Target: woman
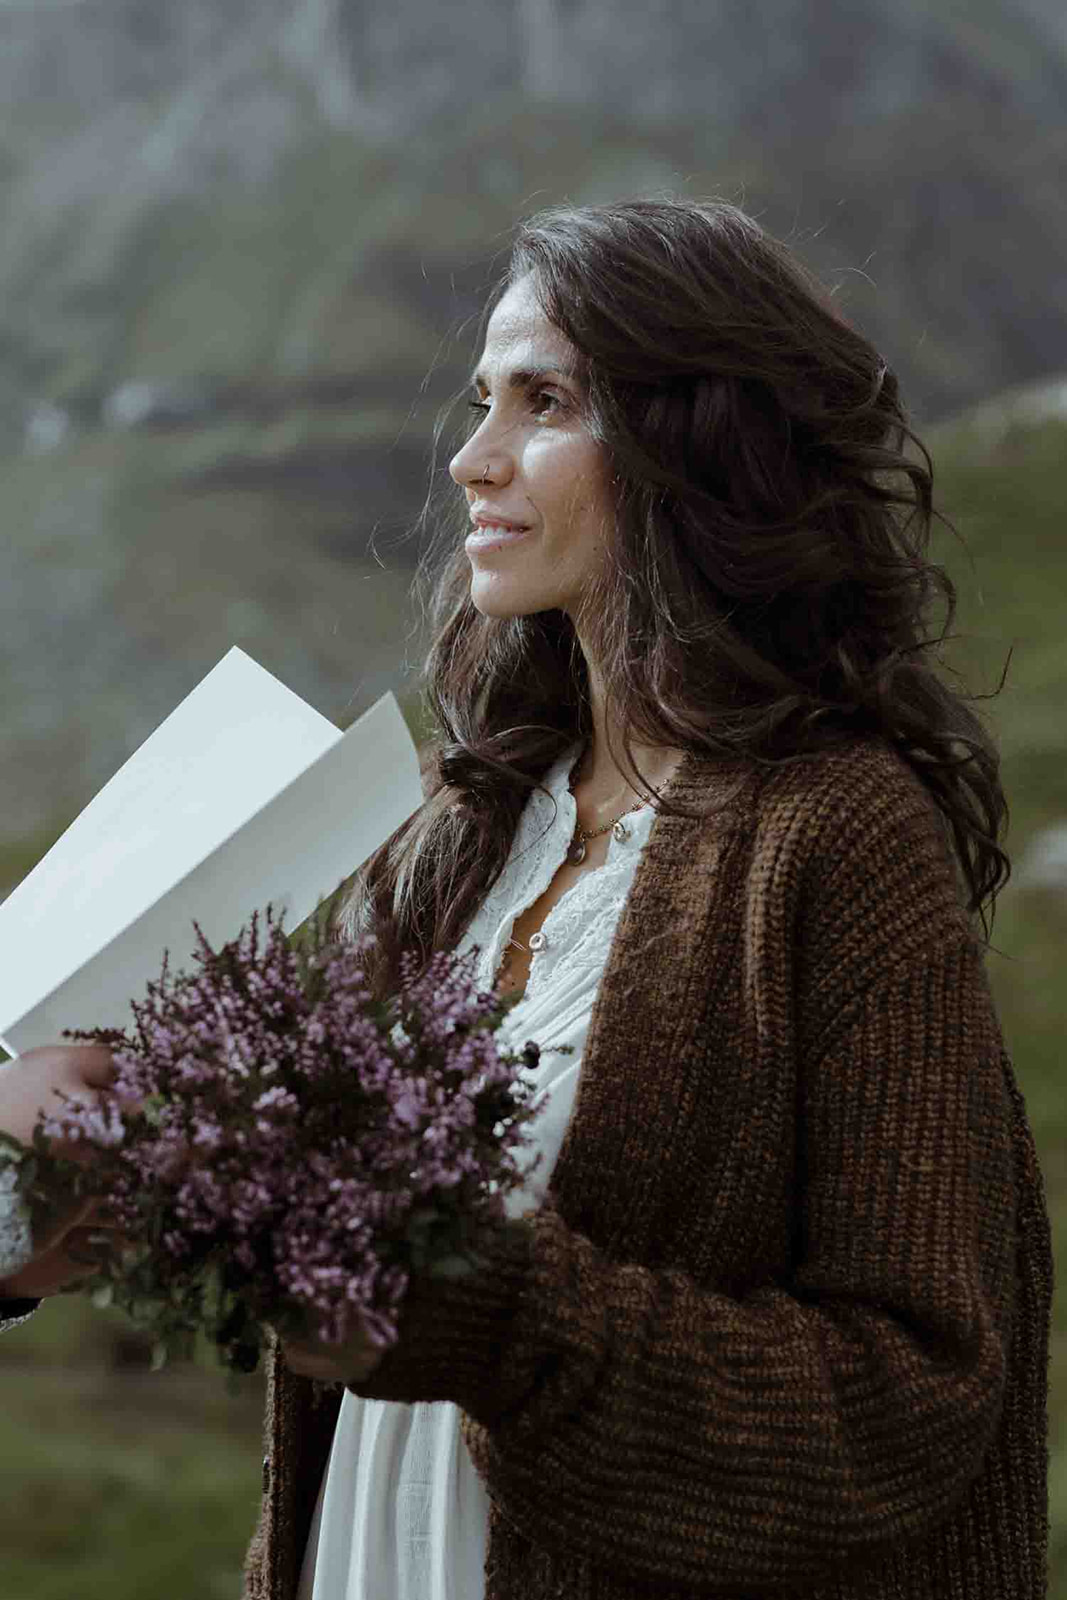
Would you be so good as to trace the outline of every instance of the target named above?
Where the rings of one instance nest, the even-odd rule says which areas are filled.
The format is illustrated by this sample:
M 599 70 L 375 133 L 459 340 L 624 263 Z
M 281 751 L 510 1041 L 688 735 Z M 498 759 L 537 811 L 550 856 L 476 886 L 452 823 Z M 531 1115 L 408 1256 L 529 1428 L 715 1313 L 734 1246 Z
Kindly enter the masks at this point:
M 475 429 L 451 462 L 465 534 L 451 528 L 434 592 L 427 692 L 441 730 L 428 762 L 426 804 L 367 865 L 344 927 L 377 933 L 379 993 L 396 986 L 400 951 L 479 947 L 482 982 L 523 996 L 505 1024 L 513 1040 L 574 1047 L 538 1066 L 540 1164 L 485 1247 L 492 1267 L 463 1280 L 411 1284 L 395 1346 L 381 1357 L 358 1330 L 343 1348 L 286 1345 L 271 1367 L 263 1514 L 248 1560 L 247 1595 L 275 1600 L 613 1600 L 706 1594 L 1019 1599 L 1044 1593 L 1047 1369 L 1052 1269 L 1048 1216 L 1026 1111 L 1001 1037 L 974 920 L 1010 870 L 997 839 L 1006 811 L 992 738 L 932 663 L 922 620 L 933 592 L 955 599 L 948 576 L 922 558 L 932 513 L 929 457 L 912 453 L 894 376 L 781 246 L 729 205 L 642 202 L 547 212 L 521 227 L 474 381 Z

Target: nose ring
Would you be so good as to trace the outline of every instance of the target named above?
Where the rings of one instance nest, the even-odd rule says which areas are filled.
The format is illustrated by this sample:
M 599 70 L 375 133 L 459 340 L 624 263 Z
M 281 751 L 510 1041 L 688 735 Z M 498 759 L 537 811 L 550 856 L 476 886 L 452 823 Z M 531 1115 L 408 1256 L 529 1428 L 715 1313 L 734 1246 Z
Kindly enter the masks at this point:
M 487 464 L 481 477 L 480 481 L 484 483 L 488 481 L 489 471 L 489 464 Z

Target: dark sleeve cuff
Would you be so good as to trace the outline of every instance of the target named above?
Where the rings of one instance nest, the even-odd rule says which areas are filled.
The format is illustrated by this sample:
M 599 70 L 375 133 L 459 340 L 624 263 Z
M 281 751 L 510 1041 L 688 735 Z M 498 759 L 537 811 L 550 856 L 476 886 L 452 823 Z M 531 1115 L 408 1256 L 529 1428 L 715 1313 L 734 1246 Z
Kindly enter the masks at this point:
M 0 1322 L 10 1321 L 27 1316 L 34 1312 L 41 1303 L 39 1298 L 27 1298 L 23 1299 L 0 1299 Z
M 500 1400 L 499 1364 L 506 1359 L 511 1328 L 531 1279 L 535 1219 L 524 1216 L 493 1225 L 476 1240 L 476 1249 L 485 1259 L 484 1268 L 457 1278 L 412 1278 L 398 1316 L 398 1338 L 368 1377 L 346 1386 L 360 1398 L 405 1402 L 447 1400 L 484 1422 Z

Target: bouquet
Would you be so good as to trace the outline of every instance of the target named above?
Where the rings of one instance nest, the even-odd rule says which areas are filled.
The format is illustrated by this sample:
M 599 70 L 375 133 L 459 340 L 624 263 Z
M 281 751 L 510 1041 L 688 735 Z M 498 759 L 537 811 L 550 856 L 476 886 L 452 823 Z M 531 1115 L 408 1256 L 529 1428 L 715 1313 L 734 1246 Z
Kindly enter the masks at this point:
M 197 924 L 197 970 L 172 975 L 167 960 L 143 1003 L 133 1002 L 136 1038 L 116 1029 L 66 1030 L 63 1037 L 100 1042 L 113 1050 L 117 1078 L 93 1106 L 71 1102 L 38 1120 L 31 1149 L 3 1140 L 30 1209 L 96 1195 L 124 1244 L 93 1261 L 91 1275 L 75 1287 L 100 1305 L 117 1304 L 153 1336 L 155 1367 L 175 1353 L 188 1354 L 198 1333 L 206 1334 L 231 1372 L 254 1372 L 271 1324 L 287 1337 L 341 1341 L 353 1312 L 363 1317 L 370 1342 L 386 1348 L 397 1338 L 397 1312 L 412 1274 L 459 1275 L 485 1264 L 474 1247 L 481 1227 L 504 1220 L 504 1195 L 525 1181 L 512 1151 L 531 1142 L 522 1126 L 537 1114 L 516 1069 L 536 1065 L 540 1049 L 531 1041 L 519 1053 L 499 1050 L 493 1036 L 514 1001 L 476 991 L 475 956 L 435 955 L 421 976 L 406 956 L 398 994 L 388 1002 L 373 1000 L 365 971 L 368 942 L 331 944 L 316 918 L 310 941 L 289 941 L 268 905 L 262 948 L 258 911 L 234 941 L 215 951 Z M 52 1151 L 51 1140 L 73 1141 L 85 1162 Z

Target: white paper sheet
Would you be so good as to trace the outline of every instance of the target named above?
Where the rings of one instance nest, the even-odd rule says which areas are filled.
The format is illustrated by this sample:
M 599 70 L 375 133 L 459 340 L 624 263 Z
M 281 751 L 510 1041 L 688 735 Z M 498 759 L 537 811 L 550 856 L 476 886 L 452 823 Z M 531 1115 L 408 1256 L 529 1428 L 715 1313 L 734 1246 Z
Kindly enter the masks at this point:
M 271 902 L 292 932 L 403 823 L 423 801 L 418 755 L 394 696 L 388 693 L 343 733 L 235 646 L 130 757 L 0 907 L 0 1044 L 11 1054 L 61 1040 L 62 1029 L 132 1025 L 131 999 L 143 1000 L 147 982 L 159 975 L 165 948 L 172 971 L 193 966 L 194 918 L 213 947 L 233 938 L 255 910 Z

